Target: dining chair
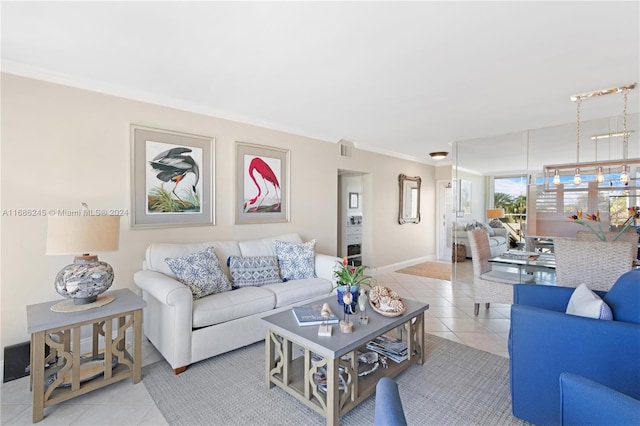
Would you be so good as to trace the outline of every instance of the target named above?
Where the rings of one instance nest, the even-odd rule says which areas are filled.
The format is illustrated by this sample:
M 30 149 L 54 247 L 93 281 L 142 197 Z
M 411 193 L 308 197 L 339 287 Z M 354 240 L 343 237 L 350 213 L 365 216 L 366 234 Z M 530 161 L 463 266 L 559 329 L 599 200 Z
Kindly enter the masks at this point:
M 472 254 L 473 276 L 474 300 L 474 315 L 478 316 L 480 303 L 485 303 L 485 308 L 489 309 L 491 303 L 497 303 L 512 304 L 513 300 L 513 284 L 533 281 L 533 275 L 522 275 L 512 272 L 492 269 L 492 265 L 489 261 L 490 255 L 489 241 L 487 232 L 481 229 L 467 231 L 470 249 Z
M 640 236 L 632 226 L 625 231 L 616 241 L 628 241 L 638 243 L 640 239 Z M 589 231 L 579 231 L 578 230 L 576 240 L 597 241 L 601 241 L 593 232 Z M 612 241 L 614 237 L 619 233 L 610 231 L 603 233 L 607 241 Z
M 554 238 L 556 265 L 556 282 L 557 286 L 576 287 L 584 282 L 592 290 L 608 291 L 618 278 L 624 273 L 632 269 L 633 263 L 637 255 L 637 242 L 620 240 L 614 241 L 603 241 L 582 236 L 589 239 Z

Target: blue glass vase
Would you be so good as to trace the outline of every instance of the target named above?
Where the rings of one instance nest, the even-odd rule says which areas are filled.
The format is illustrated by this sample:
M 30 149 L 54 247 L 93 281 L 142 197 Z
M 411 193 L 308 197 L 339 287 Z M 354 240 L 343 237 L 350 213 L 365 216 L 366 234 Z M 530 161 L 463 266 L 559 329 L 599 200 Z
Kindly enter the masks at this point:
M 359 286 L 350 286 L 350 291 L 352 295 L 352 301 L 351 306 L 353 311 L 355 312 L 355 308 L 357 305 L 358 296 L 359 292 Z M 347 290 L 347 286 L 338 286 L 337 289 L 337 300 L 340 306 L 344 306 L 343 297 L 344 294 Z

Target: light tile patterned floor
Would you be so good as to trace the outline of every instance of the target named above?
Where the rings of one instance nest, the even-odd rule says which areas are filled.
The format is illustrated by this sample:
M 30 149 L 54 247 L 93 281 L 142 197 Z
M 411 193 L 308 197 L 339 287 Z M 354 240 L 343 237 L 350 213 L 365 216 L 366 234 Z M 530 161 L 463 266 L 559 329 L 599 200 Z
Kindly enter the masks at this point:
M 509 305 L 492 304 L 489 310 L 481 308 L 479 317 L 473 315 L 473 290 L 470 283 L 471 265 L 470 260 L 455 265 L 457 274 L 453 285 L 450 281 L 426 278 L 397 273 L 390 273 L 376 276 L 376 284 L 387 286 L 395 290 L 403 297 L 421 300 L 431 305 L 425 316 L 425 330 L 432 334 L 506 357 L 510 309 Z M 45 418 L 39 425 L 161 425 L 167 424 L 142 383 L 132 385 L 130 379 L 118 383 L 46 409 Z M 0 388 L 2 425 L 30 425 L 32 413 L 29 381 L 27 377 L 2 384 Z M 162 359 L 152 346 L 146 341 L 143 347 L 143 366 Z

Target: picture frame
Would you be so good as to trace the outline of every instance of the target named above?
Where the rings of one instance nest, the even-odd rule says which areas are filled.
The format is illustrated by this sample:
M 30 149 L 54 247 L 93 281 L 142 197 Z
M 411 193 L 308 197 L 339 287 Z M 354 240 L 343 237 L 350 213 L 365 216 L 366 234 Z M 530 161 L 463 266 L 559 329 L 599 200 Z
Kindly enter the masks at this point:
M 359 193 L 354 192 L 350 192 L 349 195 L 349 201 L 348 206 L 349 204 L 349 209 L 358 209 L 359 207 Z
M 290 200 L 290 150 L 242 142 L 236 142 L 236 224 L 251 224 L 289 222 Z
M 199 226 L 215 225 L 214 213 L 215 209 L 213 192 L 215 171 L 214 153 L 215 149 L 215 138 L 133 124 L 130 126 L 131 138 L 132 213 L 131 228 L 145 228 Z

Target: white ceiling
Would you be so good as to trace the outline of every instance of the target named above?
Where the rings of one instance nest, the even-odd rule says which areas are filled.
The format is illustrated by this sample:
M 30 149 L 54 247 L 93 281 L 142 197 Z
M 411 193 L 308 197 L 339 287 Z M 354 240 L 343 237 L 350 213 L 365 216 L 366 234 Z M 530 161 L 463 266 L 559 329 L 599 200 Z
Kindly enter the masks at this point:
M 354 142 L 358 148 L 388 153 L 432 163 L 425 155 L 431 151 L 451 151 L 451 142 L 575 122 L 576 108 L 569 95 L 640 81 L 640 2 L 618 2 L 228 2 L 1 2 L 3 71 L 170 106 L 336 142 L 342 139 Z M 622 102 L 617 94 L 583 102 L 582 115 L 585 120 L 621 114 Z M 639 112 L 638 88 L 629 94 L 629 113 Z

